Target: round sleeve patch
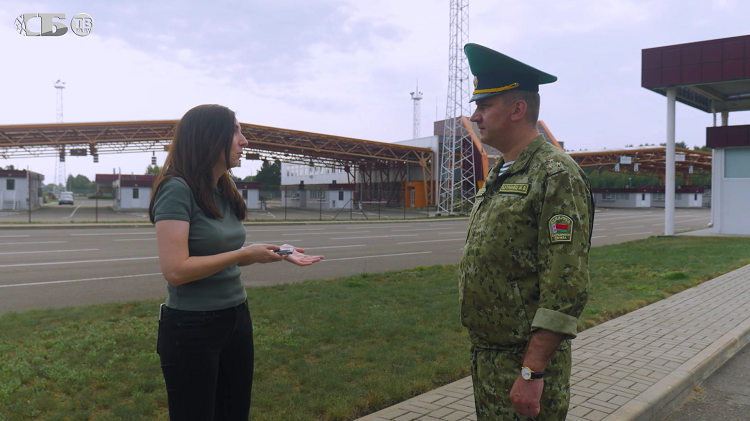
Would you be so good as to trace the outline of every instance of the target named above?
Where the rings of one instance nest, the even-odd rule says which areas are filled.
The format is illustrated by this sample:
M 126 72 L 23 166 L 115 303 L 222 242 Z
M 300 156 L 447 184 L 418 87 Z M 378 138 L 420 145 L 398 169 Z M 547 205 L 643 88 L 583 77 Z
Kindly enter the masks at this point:
M 574 227 L 573 219 L 567 215 L 561 214 L 551 216 L 549 223 L 550 243 L 559 243 L 572 242 L 573 231 Z

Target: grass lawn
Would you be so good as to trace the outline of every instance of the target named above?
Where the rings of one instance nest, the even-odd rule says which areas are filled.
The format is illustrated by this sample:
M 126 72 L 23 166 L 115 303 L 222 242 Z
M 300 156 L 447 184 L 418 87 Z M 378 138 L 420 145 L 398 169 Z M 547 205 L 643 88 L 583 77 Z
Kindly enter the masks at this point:
M 468 375 L 468 336 L 459 322 L 455 266 L 436 266 L 405 271 L 249 289 L 250 306 L 255 328 L 256 360 L 252 420 L 351 420 Z M 167 420 L 166 395 L 157 356 L 155 352 L 158 300 L 5 314 L 0 319 L 0 420 Z M 580 323 L 582 328 L 595 325 L 750 263 L 750 238 L 679 237 L 675 238 L 654 238 L 592 249 L 590 300 Z

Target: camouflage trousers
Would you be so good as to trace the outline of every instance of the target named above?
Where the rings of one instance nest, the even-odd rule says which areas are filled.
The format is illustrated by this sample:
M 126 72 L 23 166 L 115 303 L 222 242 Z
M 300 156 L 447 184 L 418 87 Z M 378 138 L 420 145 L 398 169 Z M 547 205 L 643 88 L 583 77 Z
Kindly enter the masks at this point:
M 565 341 L 554 354 L 552 359 L 545 369 L 544 385 L 540 403 L 540 413 L 537 417 L 531 418 L 523 416 L 515 411 L 510 400 L 510 391 L 520 372 L 522 365 L 524 353 L 478 348 L 474 345 L 471 350 L 471 368 L 475 402 L 477 417 L 477 421 L 564 421 L 567 414 L 570 397 L 570 376 L 572 363 L 571 356 L 570 341 Z

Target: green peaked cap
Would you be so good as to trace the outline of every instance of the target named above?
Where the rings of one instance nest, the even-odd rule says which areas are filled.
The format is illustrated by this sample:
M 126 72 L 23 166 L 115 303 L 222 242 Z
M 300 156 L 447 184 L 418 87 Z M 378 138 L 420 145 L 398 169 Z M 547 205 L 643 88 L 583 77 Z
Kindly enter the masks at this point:
M 489 48 L 476 44 L 470 43 L 465 45 L 464 49 L 471 71 L 474 76 L 474 91 L 470 102 L 495 95 L 513 89 L 537 92 L 539 84 L 547 84 L 557 81 L 557 77 L 539 70 Z

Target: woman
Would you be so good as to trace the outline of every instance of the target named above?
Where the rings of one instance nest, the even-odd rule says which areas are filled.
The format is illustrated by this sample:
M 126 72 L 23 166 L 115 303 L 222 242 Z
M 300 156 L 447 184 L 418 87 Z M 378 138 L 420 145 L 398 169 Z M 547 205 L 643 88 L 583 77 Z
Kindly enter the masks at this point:
M 168 283 L 168 297 L 160 312 L 157 348 L 166 385 L 171 420 L 248 420 L 250 406 L 254 359 L 252 325 L 239 266 L 285 260 L 301 266 L 307 266 L 321 260 L 323 256 L 306 256 L 303 249 L 294 248 L 291 255 L 279 255 L 279 246 L 263 244 L 245 246 L 246 232 L 242 222 L 246 215 L 246 205 L 229 176 L 228 169 L 238 166 L 247 142 L 232 111 L 220 105 L 202 105 L 189 110 L 180 121 L 163 168 L 155 181 L 150 207 L 150 219 L 155 224 L 161 270 Z

